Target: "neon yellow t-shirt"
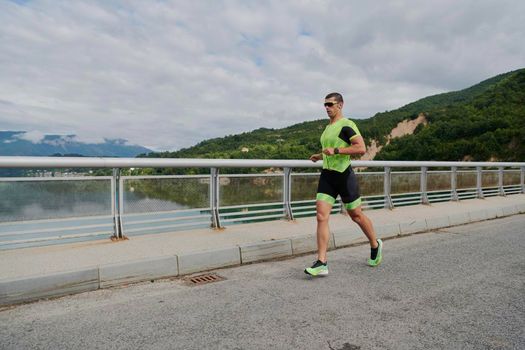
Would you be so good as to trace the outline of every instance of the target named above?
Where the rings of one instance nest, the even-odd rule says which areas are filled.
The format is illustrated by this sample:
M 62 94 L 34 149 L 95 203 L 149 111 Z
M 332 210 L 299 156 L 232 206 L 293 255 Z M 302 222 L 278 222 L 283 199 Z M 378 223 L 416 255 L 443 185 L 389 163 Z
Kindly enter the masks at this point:
M 327 125 L 321 136 L 320 141 L 323 149 L 330 148 L 341 148 L 351 146 L 351 140 L 356 137 L 361 135 L 355 123 L 347 118 L 341 118 L 335 123 Z M 339 172 L 343 172 L 350 166 L 351 162 L 349 155 L 338 154 L 330 156 L 323 154 L 323 169 L 335 170 Z

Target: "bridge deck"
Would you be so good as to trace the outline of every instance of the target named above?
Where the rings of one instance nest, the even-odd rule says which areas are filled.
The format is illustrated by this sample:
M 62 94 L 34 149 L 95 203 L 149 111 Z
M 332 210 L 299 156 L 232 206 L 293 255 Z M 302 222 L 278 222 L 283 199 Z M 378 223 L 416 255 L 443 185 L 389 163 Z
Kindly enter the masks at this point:
M 101 241 L 10 250 L 0 252 L 0 304 L 14 301 L 33 299 L 46 295 L 32 289 L 46 289 L 46 283 L 51 283 L 58 273 L 69 271 L 94 271 L 97 276 L 89 288 L 93 289 L 130 282 L 180 275 L 226 266 L 302 254 L 315 251 L 315 218 L 303 218 L 294 222 L 278 221 L 231 226 L 221 231 L 206 229 L 142 236 L 119 242 Z M 373 222 L 379 237 L 387 238 L 521 213 L 525 213 L 525 195 L 519 194 L 505 197 L 491 197 L 483 200 L 475 199 L 458 202 L 447 202 L 425 205 L 400 207 L 393 210 L 371 210 L 365 211 Z M 366 241 L 359 229 L 346 215 L 336 214 L 331 217 L 330 223 L 332 248 L 362 243 Z M 58 284 L 67 282 L 64 276 Z M 16 283 L 23 287 L 16 287 Z M 32 277 L 37 278 L 31 282 Z

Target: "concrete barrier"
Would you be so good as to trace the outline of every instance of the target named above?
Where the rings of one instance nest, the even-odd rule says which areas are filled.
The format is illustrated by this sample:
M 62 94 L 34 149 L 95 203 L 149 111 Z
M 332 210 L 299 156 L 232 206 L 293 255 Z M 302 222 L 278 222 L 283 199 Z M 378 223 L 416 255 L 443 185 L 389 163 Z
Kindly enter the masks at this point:
M 176 256 L 169 256 L 160 258 L 140 260 L 100 266 L 99 269 L 100 287 L 103 288 L 125 284 L 142 281 L 158 279 L 168 277 L 173 277 L 178 275 L 178 262 Z
M 241 263 L 246 263 L 277 258 L 284 257 L 292 255 L 292 247 L 290 239 L 285 239 L 283 240 L 267 241 L 245 244 L 240 246 L 241 258 Z
M 378 225 L 374 226 L 378 238 L 386 238 L 395 237 L 401 235 L 400 225 L 396 223 L 394 224 L 386 224 Z
M 511 205 L 513 206 L 506 206 L 502 207 L 503 215 L 503 216 L 507 216 L 514 215 L 519 213 L 518 209 L 516 205 Z
M 352 223 L 347 226 L 344 230 L 334 230 L 333 235 L 334 243 L 336 248 L 340 248 L 354 244 L 363 237 L 363 233 L 357 225 Z
M 430 218 L 425 219 L 426 221 L 426 225 L 428 230 L 433 230 L 447 227 L 451 226 L 449 216 L 444 216 L 440 217 Z
M 96 290 L 99 288 L 99 273 L 98 268 L 92 268 L 75 271 L 71 271 L 41 276 L 0 280 L 0 305 L 6 305 L 19 302 L 38 300 L 38 299 L 61 296 L 78 293 Z
M 414 233 L 428 231 L 427 224 L 425 220 L 426 219 L 415 219 L 409 221 L 403 222 L 399 224 L 400 226 L 401 235 L 413 234 Z
M 455 213 L 457 214 L 453 214 L 449 215 L 450 225 L 453 226 L 461 225 L 466 224 L 470 222 L 470 218 L 468 214 L 469 213 Z
M 216 268 L 238 265 L 241 264 L 240 247 L 231 247 L 216 250 L 206 251 L 186 254 L 178 256 L 178 260 L 179 274 L 181 275 L 204 271 Z
M 480 210 L 477 210 L 469 212 L 470 222 L 474 222 L 486 220 L 488 219 L 488 214 L 486 210 L 484 209 Z
M 487 210 L 486 208 L 487 215 L 487 219 L 494 219 L 498 217 L 498 212 L 497 208 L 488 208 Z
M 317 249 L 317 243 L 315 235 L 308 235 L 306 236 L 297 236 L 291 237 L 292 253 L 294 255 L 313 252 Z M 332 235 L 330 241 L 333 242 Z

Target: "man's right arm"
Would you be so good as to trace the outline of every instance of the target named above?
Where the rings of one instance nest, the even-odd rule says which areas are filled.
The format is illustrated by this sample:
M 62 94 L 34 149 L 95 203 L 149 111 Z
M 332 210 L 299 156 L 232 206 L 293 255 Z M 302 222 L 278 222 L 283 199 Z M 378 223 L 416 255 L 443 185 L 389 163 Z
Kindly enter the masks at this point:
M 316 162 L 323 159 L 323 157 L 321 153 L 317 153 L 319 154 L 313 154 L 310 158 L 311 161 Z

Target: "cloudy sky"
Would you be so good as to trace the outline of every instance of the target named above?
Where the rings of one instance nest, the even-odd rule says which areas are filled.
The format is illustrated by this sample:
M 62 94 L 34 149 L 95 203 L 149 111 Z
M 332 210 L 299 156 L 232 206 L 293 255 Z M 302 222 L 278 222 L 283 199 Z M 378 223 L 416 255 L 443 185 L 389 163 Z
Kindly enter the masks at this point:
M 465 88 L 497 74 L 525 67 L 525 0 L 352 1 L 348 0 L 191 1 L 101 0 L 0 0 L 0 130 L 24 130 L 35 143 L 46 134 L 75 134 L 80 141 L 100 142 L 105 138 L 119 138 L 157 150 L 178 150 L 208 138 L 229 135 L 262 127 L 275 128 L 326 117 L 321 101 L 328 92 L 339 91 L 345 96 L 345 116 L 353 118 L 368 118 L 378 112 L 394 109 L 428 95 Z

